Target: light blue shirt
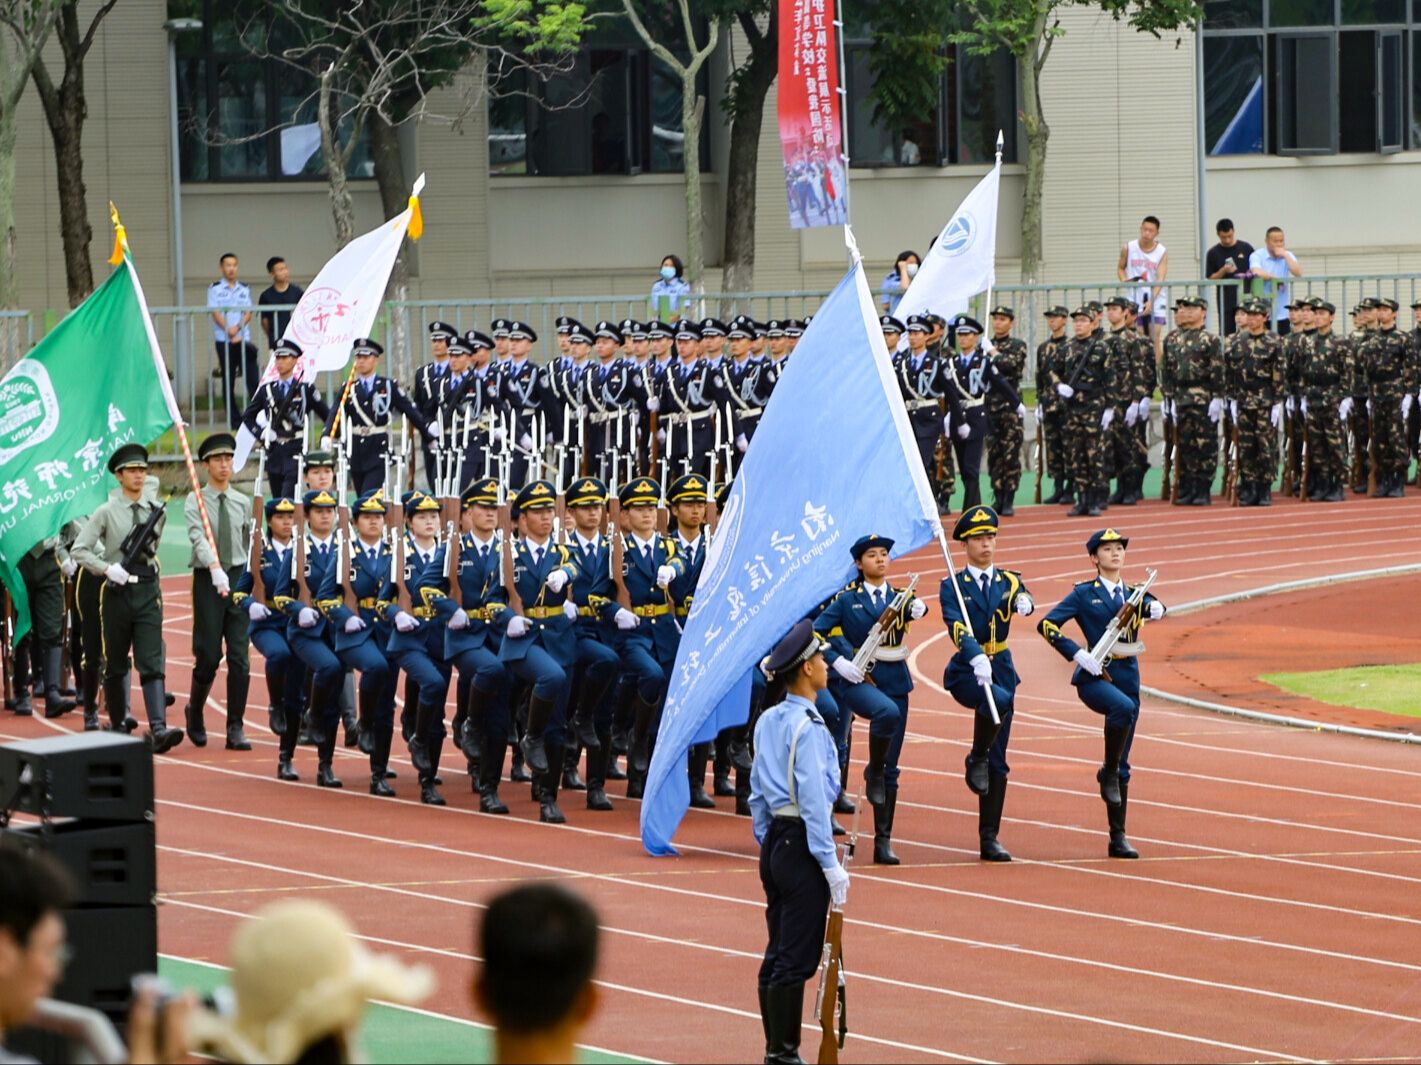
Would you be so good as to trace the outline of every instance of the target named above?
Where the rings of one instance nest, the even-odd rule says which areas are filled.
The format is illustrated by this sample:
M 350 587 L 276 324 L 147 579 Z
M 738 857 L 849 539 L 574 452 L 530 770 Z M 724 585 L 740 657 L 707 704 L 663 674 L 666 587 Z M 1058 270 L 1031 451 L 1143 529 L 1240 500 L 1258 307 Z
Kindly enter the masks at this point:
M 227 326 L 236 326 L 242 323 L 243 313 L 252 308 L 251 294 L 247 285 L 239 281 L 229 286 L 225 280 L 219 280 L 209 287 L 207 305 L 210 310 L 225 310 L 224 318 Z M 214 339 L 219 343 L 229 340 L 225 330 L 213 322 Z M 238 340 L 243 341 L 250 341 L 250 324 L 242 328 Z
M 1290 286 L 1288 282 L 1256 279 L 1252 284 L 1256 293 L 1261 290 L 1262 297 L 1272 300 L 1272 321 L 1285 320 L 1288 316 L 1286 305 L 1289 301 L 1289 292 Z M 1270 257 L 1266 248 L 1258 248 L 1251 254 L 1249 261 L 1249 271 L 1261 270 L 1280 278 L 1291 277 L 1289 260 L 1285 257 Z
M 755 756 L 750 779 L 750 801 L 755 839 L 763 843 L 771 823 L 773 810 L 791 804 L 788 782 L 789 752 L 796 730 L 808 715 L 810 723 L 800 732 L 794 758 L 795 798 L 806 826 L 809 850 L 824 870 L 838 863 L 832 834 L 831 809 L 840 787 L 838 759 L 834 739 L 812 702 L 790 693 L 785 701 L 763 711 L 756 726 L 754 737 Z
M 689 314 L 692 304 L 689 284 L 684 278 L 676 277 L 669 280 L 658 278 L 651 287 L 650 296 L 650 309 L 653 318 L 669 322 L 685 313 Z
M 895 268 L 886 275 L 882 284 L 881 297 L 884 309 L 889 315 L 894 314 L 906 291 L 902 285 L 899 271 Z

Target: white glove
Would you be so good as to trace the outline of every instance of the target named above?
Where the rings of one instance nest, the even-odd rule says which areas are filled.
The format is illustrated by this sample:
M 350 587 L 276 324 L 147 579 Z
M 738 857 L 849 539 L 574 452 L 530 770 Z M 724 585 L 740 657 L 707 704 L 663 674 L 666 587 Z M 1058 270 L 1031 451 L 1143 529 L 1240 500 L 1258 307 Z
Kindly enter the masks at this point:
M 943 435 L 950 435 L 951 431 L 951 420 L 950 415 L 944 415 L 942 422 Z
M 920 620 L 925 617 L 928 611 L 927 605 L 921 600 L 917 599 L 913 599 L 909 607 L 909 618 L 914 621 Z
M 1151 397 L 1145 396 L 1138 401 L 1138 415 L 1141 420 L 1148 420 L 1152 407 Z
M 353 615 L 345 621 L 343 628 L 346 634 L 353 634 L 361 631 L 368 627 L 364 619 L 357 615 Z
M 78 564 L 71 557 L 64 560 L 60 566 L 62 574 L 66 579 L 74 576 L 78 569 Z
M 1149 616 L 1150 620 L 1155 621 L 1159 620 L 1165 615 L 1166 611 L 1165 605 L 1156 600 L 1152 600 L 1149 605 Z
M 1282 403 L 1275 403 L 1272 407 L 1270 413 L 1270 420 L 1272 427 L 1276 429 L 1280 428 L 1282 421 Z
M 959 438 L 964 440 L 968 438 L 970 434 L 970 426 L 964 422 L 962 425 L 957 426 L 956 433 Z
M 1307 405 L 1307 401 L 1304 396 L 1300 401 L 1300 410 L 1302 415 L 1306 416 L 1308 408 Z M 1351 397 L 1344 397 L 1349 402 L 1351 401 Z M 1351 407 L 1349 407 L 1348 411 L 1350 414 Z
M 830 890 L 831 906 L 842 907 L 846 903 L 850 880 L 849 873 L 838 863 L 823 871 Z
M 418 620 L 408 613 L 402 610 L 397 612 L 394 620 L 395 628 L 402 633 L 407 633 L 413 631 L 418 628 Z
M 840 677 L 849 683 L 854 684 L 862 683 L 865 678 L 864 674 L 848 657 L 840 656 L 833 661 L 833 668 Z
M 1372 413 L 1372 403 L 1371 399 L 1367 399 L 1365 404 L 1367 413 L 1370 416 Z
M 442 423 L 436 419 L 429 422 L 429 427 L 428 436 L 434 439 L 441 439 L 443 434 Z
M 114 584 L 119 585 L 128 584 L 130 575 L 126 569 L 121 565 L 117 563 L 113 563 L 106 568 L 105 573 L 108 580 Z
M 447 627 L 452 630 L 458 631 L 467 628 L 470 622 L 469 616 L 463 608 L 459 608 L 450 617 L 447 623 Z
M 659 411 L 660 406 L 658 397 L 654 396 L 650 396 L 647 400 L 646 405 L 648 412 L 654 413 Z
M 299 627 L 304 628 L 311 628 L 315 627 L 319 620 L 319 614 L 313 608 L 307 607 L 303 607 L 298 611 L 297 622 Z
M 1237 422 L 1238 416 L 1238 403 L 1236 399 L 1229 399 L 1229 410 L 1231 418 L 1234 422 Z
M 1210 400 L 1207 410 L 1208 416 L 1211 422 L 1217 423 L 1220 419 L 1223 409 L 1223 399 L 1216 397 Z
M 323 451 L 330 451 L 332 447 L 332 438 L 324 435 L 320 437 L 319 445 L 319 449 Z
M 1016 409 L 1017 418 L 1024 419 L 1026 411 L 1024 403 L 1019 403 Z
M 675 569 L 667 565 L 661 565 L 657 571 L 656 582 L 658 587 L 664 589 L 675 579 L 676 573 Z
M 491 431 L 490 438 L 492 442 L 501 442 L 505 437 L 506 433 L 502 426 L 496 424 Z
M 1063 382 L 1056 385 L 1056 393 L 1063 399 L 1070 400 L 1075 393 L 1073 387 Z
M 619 608 L 614 617 L 614 623 L 619 630 L 628 631 L 635 628 L 639 625 L 640 621 L 639 617 L 626 608 Z
M 1138 403 L 1132 403 L 1127 408 L 1125 414 L 1125 422 L 1127 426 L 1133 427 L 1139 419 L 1139 412 Z
M 990 659 L 984 653 L 979 653 L 971 659 L 969 663 L 978 682 L 984 686 L 990 685 L 992 679 L 992 669 Z
M 1409 393 L 1403 396 L 1401 407 L 1401 416 L 1403 419 L 1408 418 L 1413 405 L 1413 396 Z
M 735 443 L 738 450 L 743 453 L 748 449 L 748 441 L 743 433 L 737 436 Z
M 512 638 L 520 638 L 526 635 L 530 629 L 530 624 L 527 618 L 520 615 L 516 615 L 509 620 L 507 627 L 507 635 Z
M 1164 399 L 1162 406 L 1162 411 L 1164 419 L 1173 419 L 1177 417 L 1177 409 L 1176 402 L 1171 399 Z
M 269 425 L 262 430 L 261 437 L 262 441 L 266 444 L 270 444 L 275 442 L 277 438 L 277 434 L 274 428 Z
M 1113 407 L 1107 407 L 1103 412 L 1101 418 L 1100 425 L 1102 429 L 1108 429 L 1113 422 L 1115 415 L 1115 411 Z
M 1285 411 L 1290 415 L 1295 411 L 1295 402 L 1293 396 L 1288 396 L 1285 400 Z M 1304 397 L 1302 401 L 1304 405 L 1306 401 Z
M 1082 648 L 1075 652 L 1073 659 L 1080 668 L 1090 675 L 1098 677 L 1102 674 L 1103 668 L 1100 663 L 1095 660 L 1086 649 Z
M 559 568 L 550 572 L 545 582 L 548 589 L 555 595 L 562 592 L 567 583 L 568 575 L 565 569 Z
M 209 569 L 211 580 L 214 588 L 220 596 L 227 596 L 230 592 L 230 580 L 227 573 L 219 566 L 214 566 Z
M 256 622 L 264 620 L 270 617 L 272 613 L 270 609 L 260 602 L 252 601 L 247 608 L 247 612 L 251 621 Z
M 1338 412 L 1339 418 L 1344 421 L 1348 420 L 1354 406 L 1354 400 L 1350 396 L 1345 398 L 1339 403 Z
M 665 444 L 667 439 L 667 431 L 663 428 L 659 428 L 657 431 L 657 439 L 660 444 Z
M 526 432 L 518 439 L 518 446 L 525 450 L 532 450 L 533 446 L 533 441 L 531 435 Z
M 572 621 L 576 620 L 578 616 L 578 607 L 572 600 L 565 600 L 562 605 L 562 611 L 565 617 Z
M 1034 612 L 1034 602 L 1027 593 L 1022 592 L 1018 594 L 1014 602 L 1015 612 L 1019 615 L 1024 616 L 1028 616 Z
M 1043 422 L 1044 419 L 1042 407 L 1038 404 L 1033 411 L 1035 422 L 1039 424 Z

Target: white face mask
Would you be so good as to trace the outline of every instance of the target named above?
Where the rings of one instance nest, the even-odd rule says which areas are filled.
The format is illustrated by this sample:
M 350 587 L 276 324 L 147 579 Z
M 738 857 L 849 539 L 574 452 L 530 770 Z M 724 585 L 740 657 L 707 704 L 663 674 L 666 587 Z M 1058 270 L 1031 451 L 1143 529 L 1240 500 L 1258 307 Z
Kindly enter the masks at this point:
M 906 271 L 909 278 L 915 277 L 919 268 L 917 263 L 906 263 Z

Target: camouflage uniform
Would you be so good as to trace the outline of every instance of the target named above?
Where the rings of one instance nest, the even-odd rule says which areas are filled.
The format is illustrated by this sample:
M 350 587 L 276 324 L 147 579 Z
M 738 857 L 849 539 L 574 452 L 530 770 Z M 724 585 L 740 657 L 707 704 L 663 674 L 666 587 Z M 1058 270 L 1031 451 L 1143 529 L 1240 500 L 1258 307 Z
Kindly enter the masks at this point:
M 1285 389 L 1282 340 L 1275 333 L 1239 334 L 1238 357 L 1225 363 L 1225 391 L 1236 408 L 1237 454 L 1237 492 L 1240 506 L 1271 505 L 1271 484 L 1277 472 L 1277 436 L 1272 422 L 1275 408 L 1280 419 Z
M 1394 327 L 1374 330 L 1358 353 L 1359 381 L 1364 385 L 1370 404 L 1370 430 L 1375 439 L 1376 497 L 1401 497 L 1409 464 L 1401 412 L 1403 397 L 1417 392 L 1417 372 L 1412 348 L 1403 332 Z
M 1066 379 L 1065 361 L 1069 351 L 1070 339 L 1064 335 L 1058 338 L 1050 337 L 1038 346 L 1036 386 L 1038 405 L 1042 413 L 1043 463 L 1056 488 L 1052 496 L 1042 498 L 1047 503 L 1072 502 L 1066 497 L 1072 494 L 1066 486 L 1068 476 L 1064 435 L 1066 404 L 1055 391 L 1055 386 Z
M 1352 490 L 1356 494 L 1362 494 L 1366 492 L 1370 463 L 1368 450 L 1370 425 L 1366 415 L 1367 383 L 1361 364 L 1362 350 L 1374 331 L 1371 326 L 1352 330 L 1349 336 L 1357 361 L 1357 371 L 1354 377 L 1353 403 L 1359 414 L 1349 421 L 1352 432 L 1352 457 L 1350 477 Z M 1360 302 L 1359 306 L 1375 309 L 1377 302 L 1369 296 Z
M 1001 392 L 993 390 L 987 393 L 986 403 L 990 426 L 987 451 L 987 462 L 990 481 L 995 496 L 994 507 L 999 513 L 1010 509 L 1010 498 L 1019 488 L 1022 470 L 1021 454 L 1024 434 L 1022 420 Z M 1026 342 L 1011 336 L 992 340 L 995 348 L 991 356 L 998 370 L 1010 383 L 1019 395 L 1028 355 Z
M 1339 405 L 1354 392 L 1355 352 L 1349 340 L 1339 336 L 1330 329 L 1312 333 L 1310 344 L 1301 351 L 1296 380 L 1297 389 L 1306 405 L 1305 428 L 1309 485 L 1303 487 L 1313 501 L 1342 501 L 1343 485 L 1348 470 L 1343 421 L 1339 414 Z M 1351 418 L 1365 417 L 1365 409 L 1352 412 Z
M 1066 416 L 1065 431 L 1068 473 L 1078 495 L 1077 503 L 1069 513 L 1073 516 L 1098 516 L 1106 497 L 1105 454 L 1100 424 L 1102 413 L 1113 401 L 1110 372 L 1112 365 L 1108 343 L 1092 334 L 1083 339 L 1072 338 L 1066 353 L 1066 378 L 1075 392 L 1065 403 Z
M 1219 338 L 1201 328 L 1175 329 L 1165 337 L 1160 390 L 1167 401 L 1172 401 L 1178 430 L 1177 467 L 1177 502 L 1181 505 L 1207 505 L 1218 462 L 1218 433 L 1216 421 L 1210 419 L 1208 411 L 1211 400 L 1222 395 L 1224 365 L 1223 346 Z
M 1305 417 L 1298 402 L 1302 395 L 1301 376 L 1304 363 L 1308 361 L 1316 341 L 1316 328 L 1298 328 L 1282 338 L 1284 366 L 1284 388 L 1288 403 L 1283 441 L 1283 460 L 1286 480 L 1290 478 L 1295 486 L 1294 495 L 1301 493 L 1301 443 L 1290 446 L 1289 441 L 1300 441 L 1305 438 L 1306 428 L 1302 423 Z M 1316 466 L 1309 468 L 1311 477 Z

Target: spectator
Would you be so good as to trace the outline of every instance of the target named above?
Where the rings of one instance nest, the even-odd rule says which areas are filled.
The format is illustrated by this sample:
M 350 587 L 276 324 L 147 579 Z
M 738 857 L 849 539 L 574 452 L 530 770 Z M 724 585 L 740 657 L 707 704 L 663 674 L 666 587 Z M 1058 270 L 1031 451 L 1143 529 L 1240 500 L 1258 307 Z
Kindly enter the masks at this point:
M 684 267 L 682 261 L 675 254 L 668 254 L 661 262 L 659 278 L 652 284 L 649 304 L 652 319 L 669 323 L 680 317 L 691 315 L 692 303 L 689 284 L 684 278 Z
M 285 259 L 275 255 L 267 261 L 267 269 L 273 283 L 259 295 L 258 304 L 262 306 L 275 305 L 297 305 L 305 291 L 290 281 L 289 269 Z M 262 328 L 266 336 L 268 350 L 282 337 L 291 319 L 291 312 L 276 311 L 261 313 L 260 318 Z
M 1215 224 L 1218 243 L 1206 252 L 1206 275 L 1209 279 L 1242 282 L 1245 288 L 1249 279 L 1253 276 L 1250 270 L 1250 259 L 1254 252 L 1253 246 L 1237 239 L 1233 220 L 1224 217 Z M 1235 319 L 1239 298 L 1239 285 L 1228 284 L 1220 287 L 1220 321 L 1225 335 L 1233 334 L 1237 327 Z
M 892 270 L 885 275 L 881 289 L 884 312 L 890 315 L 894 314 L 903 296 L 922 263 L 916 252 L 908 250 L 900 253 Z
M 558 1063 L 575 1061 L 577 1037 L 598 1008 L 598 992 L 593 980 L 598 958 L 598 920 L 592 908 L 576 895 L 554 884 L 536 884 L 515 888 L 492 899 L 480 925 L 478 953 L 484 958 L 484 967 L 475 978 L 472 990 L 475 1003 L 490 1016 L 495 1028 L 495 1060 L 500 1063 Z
M 251 297 L 249 287 L 238 280 L 238 257 L 229 251 L 219 258 L 221 279 L 211 285 L 208 292 L 208 305 L 214 325 L 214 339 L 230 427 L 236 431 L 244 406 L 237 397 L 235 378 L 246 374 L 249 397 L 254 393 L 260 376 L 257 366 L 257 349 L 250 342 Z
M 6 849 L 0 864 L 0 1063 L 31 1062 L 30 1058 L 9 1052 L 5 1046 L 6 1035 L 31 1021 L 39 1001 L 49 996 L 62 977 L 69 955 L 62 912 L 74 900 L 75 888 L 67 872 L 49 856 Z
M 1149 332 L 1155 347 L 1157 362 L 1162 354 L 1162 339 L 1168 313 L 1167 293 L 1160 283 L 1167 277 L 1167 248 L 1156 240 L 1160 229 L 1160 221 L 1156 216 L 1148 215 L 1141 222 L 1138 239 L 1130 241 L 1122 246 L 1117 266 L 1118 280 L 1133 282 L 1147 282 L 1135 293 L 1139 319 L 1149 323 Z
M 1254 280 L 1253 285 L 1254 294 L 1271 301 L 1271 319 L 1278 334 L 1283 336 L 1289 332 L 1288 309 L 1290 290 L 1289 277 L 1301 277 L 1303 271 L 1295 256 L 1286 249 L 1284 233 L 1280 227 L 1272 226 L 1266 230 L 1264 248 L 1254 250 L 1248 263 Z

